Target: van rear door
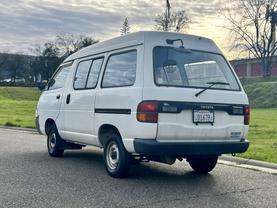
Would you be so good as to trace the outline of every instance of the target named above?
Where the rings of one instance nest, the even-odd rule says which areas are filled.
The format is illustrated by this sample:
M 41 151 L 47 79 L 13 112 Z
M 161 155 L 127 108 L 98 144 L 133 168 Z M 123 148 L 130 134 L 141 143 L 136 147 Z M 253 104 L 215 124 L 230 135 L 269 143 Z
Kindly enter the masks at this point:
M 208 52 L 188 50 L 176 49 L 172 47 L 154 47 L 154 77 L 155 87 L 144 88 L 143 96 L 145 100 L 154 100 L 158 101 L 159 107 L 158 121 L 157 140 L 162 141 L 234 141 L 238 141 L 246 136 L 248 125 L 245 121 L 245 113 L 248 107 L 248 100 L 239 83 L 228 63 L 222 55 Z

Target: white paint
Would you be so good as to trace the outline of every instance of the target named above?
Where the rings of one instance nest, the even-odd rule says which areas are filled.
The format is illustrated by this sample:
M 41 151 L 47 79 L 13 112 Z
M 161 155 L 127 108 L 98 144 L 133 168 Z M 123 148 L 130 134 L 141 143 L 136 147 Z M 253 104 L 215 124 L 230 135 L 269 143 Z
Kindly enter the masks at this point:
M 181 38 L 184 42 L 186 48 L 222 54 L 220 50 L 211 39 L 177 33 L 153 32 L 138 32 L 93 45 L 78 52 L 67 58 L 65 62 L 74 61 L 64 87 L 57 90 L 51 90 L 43 92 L 38 103 L 38 110 L 39 120 L 42 132 L 45 134 L 44 127 L 45 121 L 49 118 L 53 119 L 57 124 L 58 129 L 62 137 L 67 140 L 79 143 L 97 146 L 101 146 L 98 136 L 99 130 L 101 126 L 107 124 L 115 126 L 120 133 L 124 144 L 128 152 L 135 153 L 133 142 L 134 138 L 148 139 L 156 139 L 162 141 L 178 142 L 192 141 L 196 142 L 203 141 L 227 141 L 231 142 L 246 138 L 248 131 L 248 126 L 243 125 L 243 116 L 231 116 L 224 112 L 215 111 L 215 122 L 213 126 L 208 124 L 196 126 L 192 121 L 192 111 L 185 110 L 178 114 L 159 114 L 159 120 L 158 124 L 138 122 L 136 116 L 137 107 L 140 102 L 144 100 L 163 100 L 172 101 L 239 104 L 248 104 L 248 100 L 244 91 L 208 90 L 199 97 L 195 97 L 195 93 L 200 89 L 190 88 L 158 87 L 154 84 L 153 71 L 153 48 L 156 46 L 168 46 L 165 40 Z M 137 50 L 137 61 L 136 78 L 134 86 L 110 88 L 101 88 L 101 82 L 104 70 L 108 57 L 115 53 L 127 51 L 133 49 Z M 95 89 L 77 91 L 72 88 L 73 84 L 74 76 L 78 62 L 85 57 L 85 58 L 104 56 L 105 58 L 101 70 L 97 86 Z M 110 114 L 94 113 L 95 108 L 110 109 L 131 109 L 131 114 Z M 231 132 L 241 132 L 241 137 L 233 139 L 231 139 Z M 65 101 L 68 94 L 71 94 L 70 104 L 66 104 Z M 61 94 L 61 100 L 56 100 L 56 94 Z

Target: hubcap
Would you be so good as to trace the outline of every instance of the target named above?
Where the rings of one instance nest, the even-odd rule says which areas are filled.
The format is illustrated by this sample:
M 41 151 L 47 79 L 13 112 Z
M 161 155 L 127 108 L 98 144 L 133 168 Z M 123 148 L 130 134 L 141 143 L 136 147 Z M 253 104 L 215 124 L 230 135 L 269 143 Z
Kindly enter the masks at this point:
M 113 170 L 117 168 L 119 161 L 119 152 L 118 145 L 114 142 L 112 142 L 108 144 L 106 156 L 106 160 L 109 167 L 109 168 Z
M 56 135 L 57 134 L 53 133 L 50 135 L 49 142 L 49 148 L 52 149 L 55 147 L 56 143 Z

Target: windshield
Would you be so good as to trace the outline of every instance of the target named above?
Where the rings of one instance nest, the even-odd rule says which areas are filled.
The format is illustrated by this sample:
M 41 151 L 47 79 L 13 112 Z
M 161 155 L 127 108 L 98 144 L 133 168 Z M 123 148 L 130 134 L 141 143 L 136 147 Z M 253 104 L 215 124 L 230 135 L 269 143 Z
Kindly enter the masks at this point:
M 240 88 L 233 73 L 232 72 L 225 59 L 221 55 L 207 52 L 196 51 L 190 50 L 191 51 L 170 47 L 154 47 L 154 69 L 155 81 L 157 85 L 169 86 L 186 87 L 195 87 L 204 88 L 209 86 L 211 82 L 221 82 L 228 83 L 228 85 L 215 84 L 212 88 L 220 89 L 233 90 L 240 90 Z

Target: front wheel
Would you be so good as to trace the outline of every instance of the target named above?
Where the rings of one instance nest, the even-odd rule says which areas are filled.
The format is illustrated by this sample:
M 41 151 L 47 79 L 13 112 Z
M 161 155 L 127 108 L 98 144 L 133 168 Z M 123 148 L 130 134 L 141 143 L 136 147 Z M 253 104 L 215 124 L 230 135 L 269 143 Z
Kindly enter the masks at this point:
M 115 133 L 112 133 L 107 135 L 108 139 L 107 143 L 105 144 L 104 151 L 104 160 L 106 169 L 109 175 L 116 178 L 122 178 L 127 176 L 130 167 L 131 161 L 131 156 L 126 150 L 123 144 L 119 135 Z
M 198 157 L 194 157 L 188 158 L 188 161 L 191 167 L 195 172 L 200 173 L 207 173 L 211 171 L 215 168 L 216 164 L 217 164 L 218 156 L 196 156 Z
M 56 126 L 52 125 L 54 126 L 51 126 L 48 134 L 47 135 L 47 146 L 49 155 L 55 157 L 61 157 L 63 155 L 64 151 L 63 145 L 63 141 L 58 132 Z

